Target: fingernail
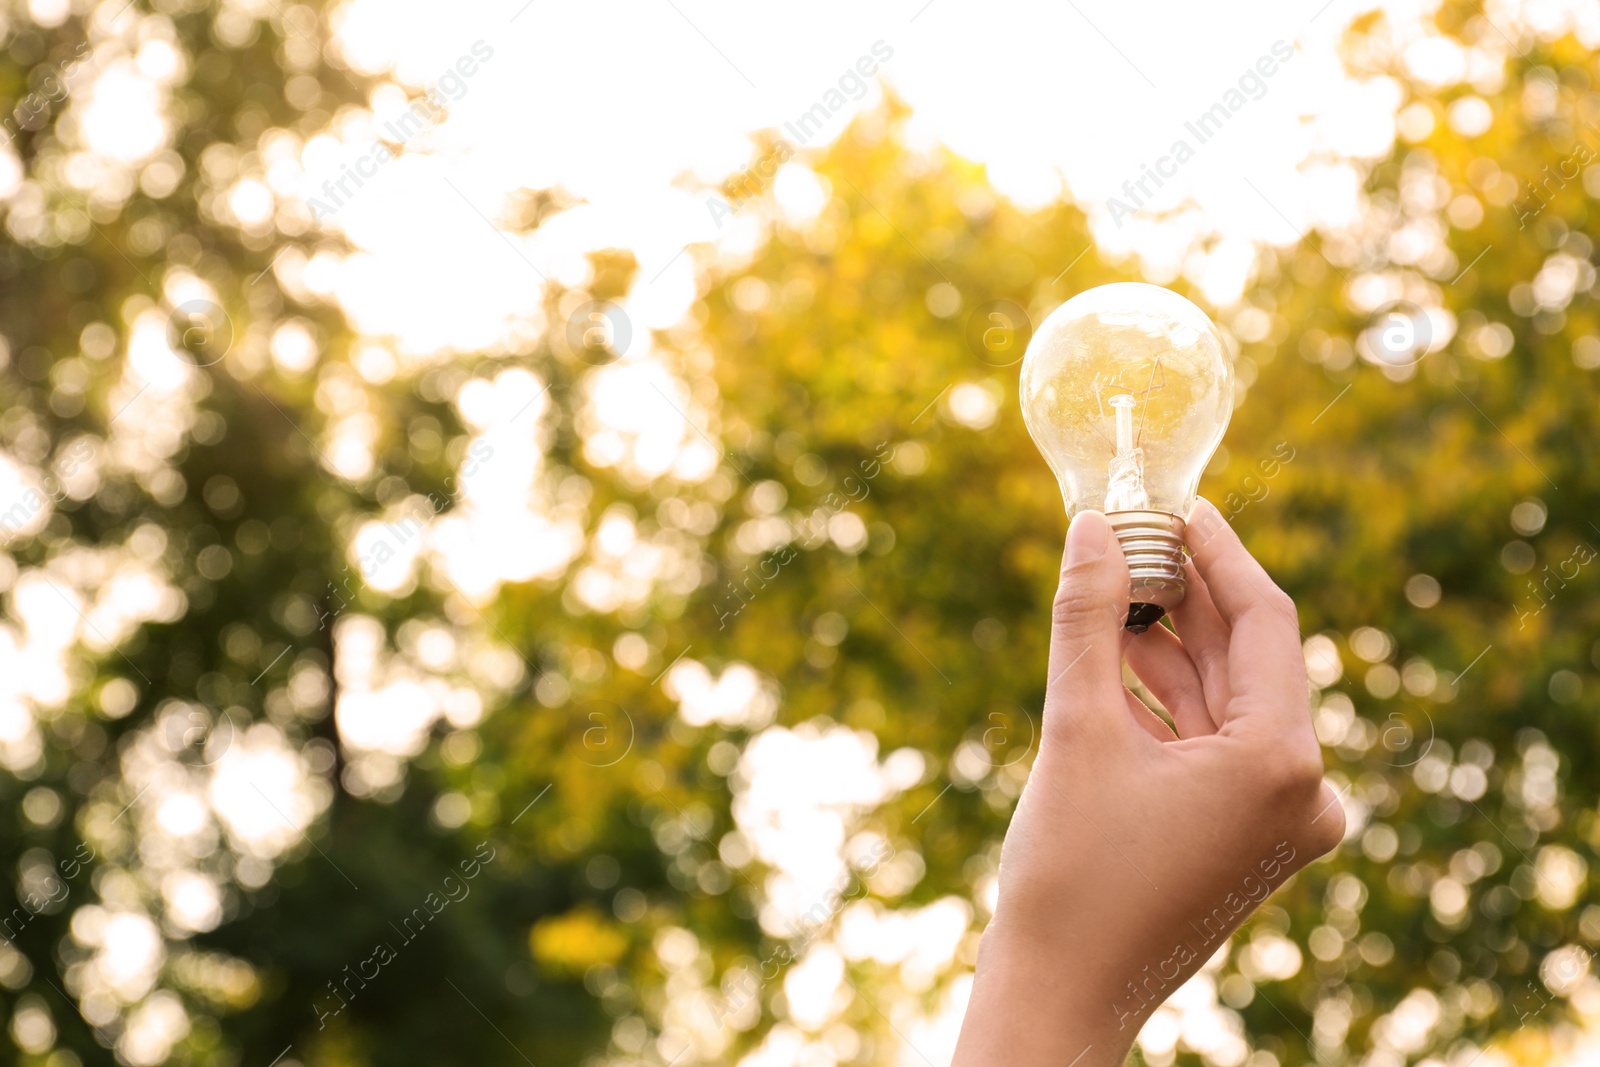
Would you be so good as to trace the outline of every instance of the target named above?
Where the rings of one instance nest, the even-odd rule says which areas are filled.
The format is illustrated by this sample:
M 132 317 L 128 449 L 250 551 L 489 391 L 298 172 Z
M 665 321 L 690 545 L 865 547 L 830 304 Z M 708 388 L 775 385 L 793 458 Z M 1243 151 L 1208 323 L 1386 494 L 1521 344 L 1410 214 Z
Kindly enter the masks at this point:
M 1077 515 L 1071 522 L 1067 540 L 1067 558 L 1069 564 L 1100 558 L 1104 555 L 1109 543 L 1109 523 L 1103 514 L 1097 511 L 1085 510 Z

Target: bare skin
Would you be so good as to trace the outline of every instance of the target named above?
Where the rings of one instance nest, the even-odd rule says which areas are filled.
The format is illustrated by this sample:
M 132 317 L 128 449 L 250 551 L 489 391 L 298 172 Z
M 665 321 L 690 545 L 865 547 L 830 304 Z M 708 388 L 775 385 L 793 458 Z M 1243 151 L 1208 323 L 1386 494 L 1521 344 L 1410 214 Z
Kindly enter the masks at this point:
M 1070 527 L 1054 614 L 1048 686 L 1038 755 L 1004 842 L 997 911 L 983 936 L 971 998 L 953 1063 L 958 1067 L 984 1065 L 1102 1067 L 1121 1065 L 1149 1013 L 1196 972 L 1272 889 L 1342 840 L 1345 822 L 1338 798 L 1323 781 L 1321 753 L 1311 725 L 1307 679 L 1294 605 L 1249 554 L 1215 508 L 1201 500 L 1189 517 L 1190 564 L 1187 600 L 1172 613 L 1177 634 L 1158 626 L 1134 637 L 1122 629 L 1129 585 L 1124 557 L 1102 514 L 1083 511 Z M 1123 657 L 1177 723 L 1177 735 L 1122 684 Z

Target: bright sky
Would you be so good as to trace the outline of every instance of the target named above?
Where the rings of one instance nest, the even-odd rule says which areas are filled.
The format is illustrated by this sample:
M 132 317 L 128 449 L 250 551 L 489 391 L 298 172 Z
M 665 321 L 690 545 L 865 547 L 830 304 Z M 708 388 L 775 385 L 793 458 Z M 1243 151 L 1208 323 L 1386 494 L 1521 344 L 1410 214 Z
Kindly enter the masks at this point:
M 496 323 L 524 317 L 535 307 L 540 274 L 582 284 L 581 249 L 611 245 L 634 248 L 647 281 L 629 297 L 629 314 L 651 325 L 669 326 L 695 296 L 688 242 L 711 241 L 729 255 L 754 237 L 738 224 L 719 229 L 696 182 L 717 182 L 751 163 L 753 130 L 779 129 L 825 99 L 862 57 L 887 54 L 867 90 L 848 102 L 805 147 L 835 138 L 853 115 L 881 100 L 878 76 L 910 102 L 919 143 L 941 142 L 987 165 L 994 184 L 1020 202 L 1043 203 L 1067 188 L 1093 210 L 1103 246 L 1144 254 L 1153 282 L 1172 279 L 1193 236 L 1213 230 L 1227 239 L 1200 279 L 1210 297 L 1226 302 L 1242 287 L 1254 242 L 1289 243 L 1316 210 L 1332 221 L 1353 206 L 1353 171 L 1305 165 L 1318 159 L 1382 154 L 1391 142 L 1397 94 L 1391 84 L 1359 85 L 1344 76 L 1335 52 L 1337 35 L 1371 0 L 1236 3 L 1226 21 L 1202 5 L 1167 0 L 1134 6 L 1098 0 L 1061 4 L 904 0 L 878 6 L 825 1 L 798 13 L 719 0 L 670 0 L 574 5 L 508 0 L 471 10 L 417 0 L 351 0 L 340 29 L 352 62 L 373 73 L 389 68 L 411 88 L 434 84 L 481 40 L 471 75 L 443 86 L 454 100 L 446 123 L 407 145 L 438 154 L 386 164 L 334 220 L 377 258 L 337 285 L 360 326 L 396 333 L 418 347 L 483 345 Z M 506 241 L 489 228 L 511 190 L 557 185 L 587 202 L 532 241 Z M 1113 217 L 1112 195 L 1136 209 L 1121 187 L 1159 163 L 1170 175 L 1145 203 L 1159 211 L 1191 199 L 1202 208 L 1181 225 L 1156 227 L 1152 212 Z M 1205 143 L 1184 126 L 1240 85 L 1246 103 Z M 347 150 L 309 168 L 307 196 L 372 141 L 370 134 L 346 133 Z M 1164 160 L 1181 138 L 1195 150 L 1178 166 Z M 450 263 L 486 262 L 490 278 Z M 436 315 L 441 297 L 455 312 L 445 324 Z

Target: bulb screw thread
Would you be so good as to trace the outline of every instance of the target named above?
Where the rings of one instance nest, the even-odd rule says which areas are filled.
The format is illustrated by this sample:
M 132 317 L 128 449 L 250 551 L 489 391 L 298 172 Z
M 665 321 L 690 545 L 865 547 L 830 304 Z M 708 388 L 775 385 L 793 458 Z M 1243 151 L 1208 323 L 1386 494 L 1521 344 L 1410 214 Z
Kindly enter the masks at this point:
M 1130 588 L 1130 606 L 1125 628 L 1134 633 L 1142 633 L 1184 600 L 1186 589 L 1184 569 L 1184 520 L 1166 512 L 1147 510 L 1108 511 L 1106 517 L 1121 546 L 1129 570 Z

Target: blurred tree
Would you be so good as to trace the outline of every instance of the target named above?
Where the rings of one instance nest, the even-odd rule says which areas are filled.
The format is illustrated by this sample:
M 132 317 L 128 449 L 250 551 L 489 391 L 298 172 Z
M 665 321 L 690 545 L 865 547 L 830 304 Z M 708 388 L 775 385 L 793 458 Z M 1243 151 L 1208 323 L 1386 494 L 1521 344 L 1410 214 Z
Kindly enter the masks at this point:
M 400 599 L 375 596 L 350 541 L 362 518 L 417 514 L 426 493 L 449 499 L 467 442 L 442 376 L 377 388 L 351 368 L 351 336 L 338 309 L 300 281 L 307 256 L 339 246 L 314 235 L 310 212 L 267 175 L 339 114 L 363 106 L 370 83 L 334 56 L 323 13 L 304 5 L 253 15 L 245 6 L 159 3 L 154 11 L 122 1 L 64 9 L 49 27 L 9 12 L 1 76 L 13 101 L 5 156 L 20 172 L 10 193 L 3 253 L 7 471 L 7 703 L 4 853 L 16 864 L 15 906 L 0 957 L 16 1043 L 31 1063 L 126 1062 L 312 1062 L 376 1062 L 507 1057 L 506 1035 L 562 1059 L 597 1041 L 597 1010 L 561 989 L 535 1000 L 525 938 L 534 915 L 565 908 L 561 878 L 479 842 L 486 834 L 416 833 L 434 797 L 401 794 L 404 768 L 378 756 L 354 777 L 331 712 L 339 700 L 334 627 L 380 604 L 390 625 L 434 619 L 443 598 L 426 589 Z M 514 679 L 521 665 L 462 667 L 469 644 L 453 673 Z M 455 1025 L 476 1010 L 493 1010 L 497 1029 Z M 338 437 L 355 417 L 370 436 L 364 449 Z M 439 997 L 469 1001 L 437 1024 Z M 437 909 L 445 929 L 415 932 Z M 377 942 L 394 955 L 372 974 Z

